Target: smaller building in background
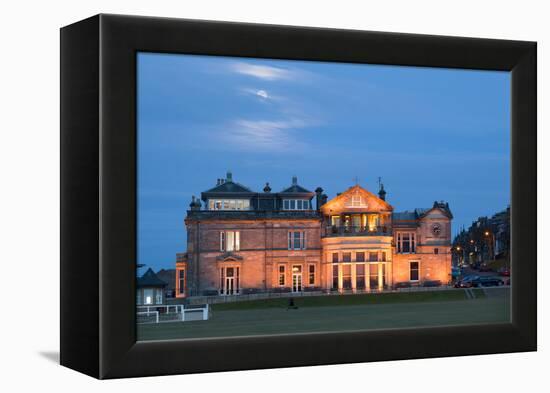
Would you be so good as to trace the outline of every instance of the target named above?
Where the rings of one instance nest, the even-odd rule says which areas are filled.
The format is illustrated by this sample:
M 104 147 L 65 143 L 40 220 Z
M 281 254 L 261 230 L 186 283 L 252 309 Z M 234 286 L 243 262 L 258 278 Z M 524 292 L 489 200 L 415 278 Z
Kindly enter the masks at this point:
M 498 259 L 509 260 L 510 246 L 510 206 L 490 217 L 485 216 L 479 218 L 471 224 L 469 228 L 463 228 L 455 237 L 453 241 L 453 257 L 455 265 L 460 265 L 464 263 L 476 266 L 489 261 Z
M 137 306 L 160 305 L 164 304 L 165 297 L 164 292 L 167 283 L 158 277 L 150 267 L 142 276 L 137 278 Z

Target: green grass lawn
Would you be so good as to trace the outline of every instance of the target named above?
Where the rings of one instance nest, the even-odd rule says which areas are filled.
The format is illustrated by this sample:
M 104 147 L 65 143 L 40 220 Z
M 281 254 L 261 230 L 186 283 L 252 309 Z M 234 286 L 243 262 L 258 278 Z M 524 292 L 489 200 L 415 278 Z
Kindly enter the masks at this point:
M 295 303 L 299 308 L 295 310 L 286 310 L 287 299 L 272 299 L 263 302 L 263 307 L 256 301 L 214 305 L 209 321 L 196 321 L 138 325 L 138 341 L 241 336 L 319 332 L 342 331 L 475 324 L 502 323 L 510 321 L 509 296 L 497 296 L 481 297 L 482 289 L 479 297 L 472 300 L 465 300 L 464 291 L 423 292 L 407 294 L 401 293 L 377 295 L 359 295 L 298 298 Z

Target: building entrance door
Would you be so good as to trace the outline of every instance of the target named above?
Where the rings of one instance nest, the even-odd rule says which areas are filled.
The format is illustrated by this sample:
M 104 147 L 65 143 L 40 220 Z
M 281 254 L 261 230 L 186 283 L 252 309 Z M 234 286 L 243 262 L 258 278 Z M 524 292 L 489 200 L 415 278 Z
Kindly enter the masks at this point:
M 301 292 L 302 290 L 302 266 L 300 265 L 294 265 L 292 269 L 292 291 L 295 292 Z
M 232 295 L 234 292 L 234 278 L 232 277 L 226 277 L 226 283 L 225 294 L 228 295 Z
M 229 267 L 225 267 L 227 268 L 221 270 L 223 275 L 223 270 L 225 270 L 225 276 L 223 280 L 222 294 L 227 295 L 234 295 L 239 293 L 239 268 Z

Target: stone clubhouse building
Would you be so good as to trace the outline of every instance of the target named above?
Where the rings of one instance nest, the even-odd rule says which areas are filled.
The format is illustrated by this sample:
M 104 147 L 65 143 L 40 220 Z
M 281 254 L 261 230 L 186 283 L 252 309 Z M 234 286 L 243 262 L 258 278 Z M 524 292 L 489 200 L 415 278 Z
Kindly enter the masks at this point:
M 396 212 L 386 200 L 386 191 L 381 183 L 377 196 L 356 184 L 329 201 L 321 187 L 312 192 L 299 185 L 295 176 L 289 187 L 279 192 L 272 192 L 268 182 L 262 192 L 255 192 L 234 181 L 229 171 L 225 179 L 218 179 L 215 187 L 202 193 L 200 199 L 193 198 L 185 220 L 187 235 L 187 252 L 176 255 L 176 296 L 234 295 L 265 292 L 337 291 L 344 293 L 379 291 L 404 283 L 408 285 L 421 285 L 428 281 L 439 281 L 444 284 L 451 280 L 451 221 L 453 217 L 447 203 L 435 201 L 431 208 L 418 208 L 411 211 Z

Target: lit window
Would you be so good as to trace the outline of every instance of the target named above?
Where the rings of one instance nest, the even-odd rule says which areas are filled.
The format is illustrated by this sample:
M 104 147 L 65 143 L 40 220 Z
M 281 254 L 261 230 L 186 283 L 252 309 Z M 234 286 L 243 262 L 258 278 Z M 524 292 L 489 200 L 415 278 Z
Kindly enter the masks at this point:
M 356 267 L 356 288 L 361 290 L 365 288 L 365 265 L 363 264 L 357 264 Z
M 185 270 L 183 269 L 179 270 L 178 271 L 178 292 L 181 296 L 182 295 L 185 293 Z
M 288 234 L 288 249 L 291 250 L 301 250 L 306 249 L 306 239 L 305 232 L 301 231 L 289 231 Z
M 347 290 L 352 289 L 351 270 L 351 265 L 347 264 L 348 265 L 343 265 L 342 269 L 343 289 Z
M 285 284 L 285 267 L 284 265 L 280 265 L 279 268 L 279 275 L 278 280 L 279 286 L 284 286 Z
M 220 234 L 220 251 L 239 251 L 240 247 L 240 231 L 229 231 L 223 232 L 223 230 Z
M 145 305 L 149 305 L 153 304 L 153 289 L 149 288 L 145 289 L 144 290 L 144 303 Z
M 309 200 L 300 200 L 290 199 L 286 199 L 284 200 L 283 201 L 283 210 L 309 210 L 311 209 L 311 205 Z
M 379 226 L 380 226 L 380 216 L 377 214 L 371 214 L 369 215 L 368 216 L 368 227 L 369 231 L 374 232 L 372 231 L 377 231 Z
M 419 279 L 419 262 L 410 262 L 410 281 L 418 281 Z
M 366 201 L 363 199 L 361 195 L 352 195 L 346 202 L 346 206 L 349 207 L 367 207 Z
M 315 265 L 309 265 L 309 272 L 308 281 L 309 285 L 314 285 L 315 283 Z
M 250 210 L 250 200 L 246 199 L 208 199 L 208 206 L 209 210 Z
M 362 206 L 362 197 L 358 195 L 354 196 L 352 196 L 351 202 L 351 206 L 354 207 L 358 207 Z

